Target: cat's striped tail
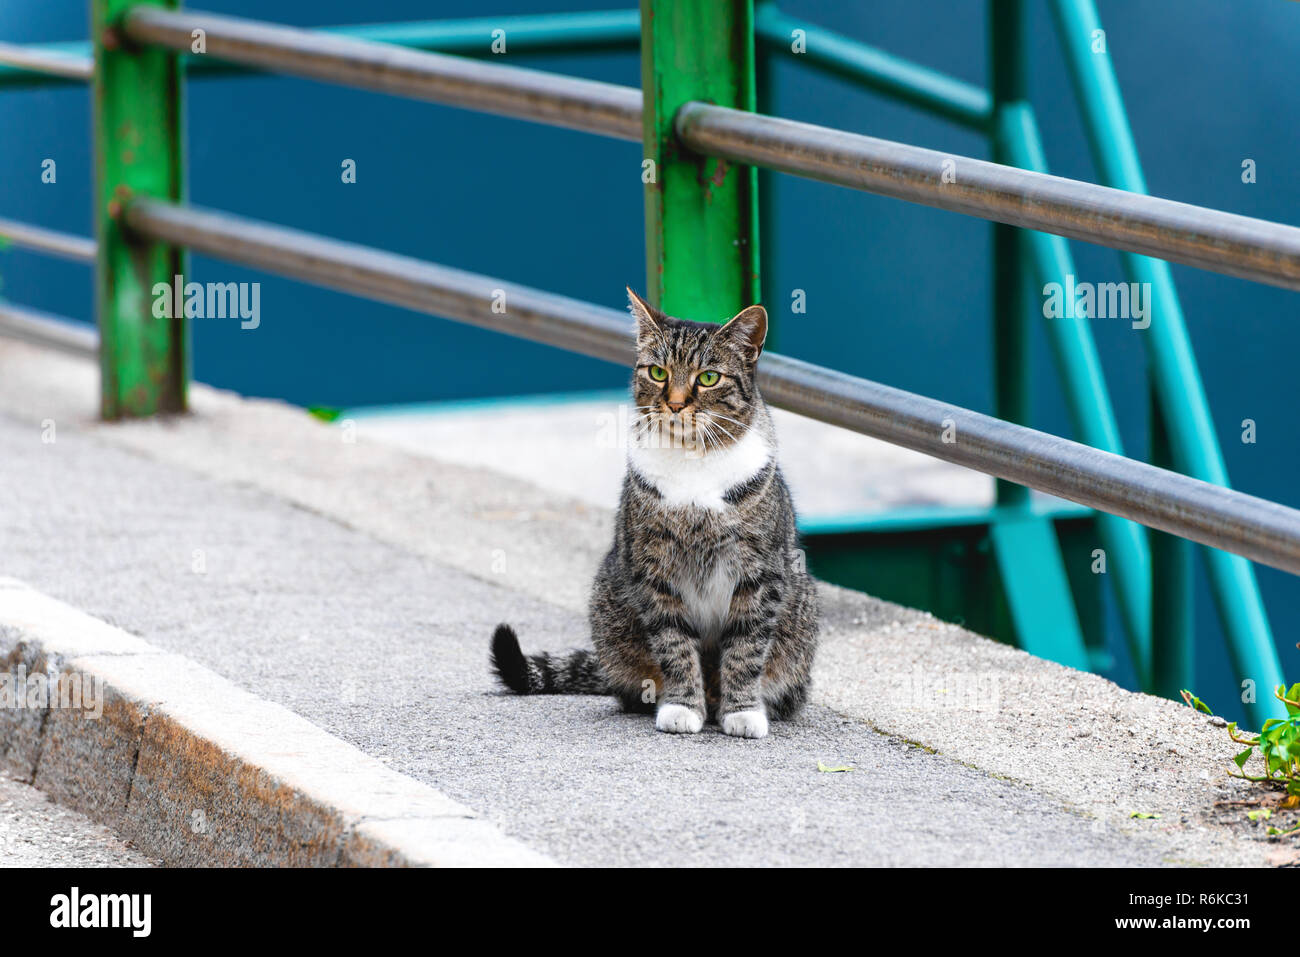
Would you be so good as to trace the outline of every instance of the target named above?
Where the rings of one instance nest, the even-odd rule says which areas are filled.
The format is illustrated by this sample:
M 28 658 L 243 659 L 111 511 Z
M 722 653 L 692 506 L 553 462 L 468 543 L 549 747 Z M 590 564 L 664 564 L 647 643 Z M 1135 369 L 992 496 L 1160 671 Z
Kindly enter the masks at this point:
M 611 694 L 612 690 L 601 669 L 593 650 L 576 650 L 563 655 L 554 655 L 547 653 L 525 656 L 522 652 L 515 632 L 509 625 L 499 624 L 493 634 L 490 657 L 492 669 L 508 689 L 519 694 Z

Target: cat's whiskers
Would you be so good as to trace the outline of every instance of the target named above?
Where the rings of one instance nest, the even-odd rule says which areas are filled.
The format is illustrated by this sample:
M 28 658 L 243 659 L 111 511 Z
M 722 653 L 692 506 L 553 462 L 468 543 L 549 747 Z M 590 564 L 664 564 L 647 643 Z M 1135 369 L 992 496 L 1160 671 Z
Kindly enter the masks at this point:
M 715 422 L 711 422 L 707 419 L 697 419 L 697 423 L 701 427 L 704 440 L 705 450 L 707 453 L 707 445 L 709 438 L 713 441 L 715 448 L 722 448 L 723 443 L 721 441 L 715 430 L 720 430 L 732 438 L 734 443 L 735 438 L 720 425 Z
M 651 411 L 640 413 L 632 422 L 633 435 L 634 441 L 639 442 L 648 438 L 657 427 L 655 412 Z
M 634 420 L 638 439 L 644 438 L 649 448 L 674 448 L 678 437 L 685 441 L 690 426 L 683 420 L 678 420 L 653 407 L 643 407 L 651 410 L 643 413 Z
M 633 420 L 634 433 L 638 439 L 650 439 L 658 432 L 665 440 L 663 447 L 676 447 L 679 440 L 688 449 L 695 448 L 702 452 L 722 448 L 724 436 L 733 443 L 740 441 L 740 437 L 723 424 L 724 421 L 739 426 L 741 437 L 750 430 L 750 425 L 716 411 L 701 409 L 676 414 L 668 413 L 660 405 L 633 405 L 633 409 L 638 413 Z
M 713 420 L 713 413 L 703 413 L 709 417 L 708 422 L 711 427 L 719 429 L 730 438 L 734 442 L 739 441 L 737 437 L 730 432 L 727 428 L 717 421 Z
M 710 410 L 705 413 L 712 418 L 725 420 L 741 426 L 743 430 L 747 430 L 751 427 L 747 424 L 735 419 Z
M 701 419 L 697 413 L 693 418 L 693 435 L 699 439 L 704 451 L 707 452 L 708 448 L 708 441 L 711 435 L 707 422 Z

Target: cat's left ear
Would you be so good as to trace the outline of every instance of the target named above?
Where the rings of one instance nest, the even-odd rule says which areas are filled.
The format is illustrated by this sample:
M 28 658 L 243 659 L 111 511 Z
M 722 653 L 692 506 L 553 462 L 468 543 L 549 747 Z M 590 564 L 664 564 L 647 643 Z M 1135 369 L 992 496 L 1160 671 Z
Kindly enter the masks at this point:
M 755 363 L 762 351 L 768 328 L 768 318 L 765 308 L 761 305 L 756 304 L 745 308 L 724 325 L 717 335 L 727 338 L 738 348 L 745 360 L 751 364 Z

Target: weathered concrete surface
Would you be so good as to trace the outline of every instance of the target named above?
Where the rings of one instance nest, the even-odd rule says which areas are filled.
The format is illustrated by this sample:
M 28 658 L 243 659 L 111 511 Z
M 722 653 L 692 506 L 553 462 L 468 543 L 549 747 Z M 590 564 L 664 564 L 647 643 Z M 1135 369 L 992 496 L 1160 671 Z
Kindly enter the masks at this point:
M 18 490 L 4 512 L 7 538 L 3 568 L 289 708 L 411 776 L 427 781 L 563 863 L 1276 863 L 1280 846 L 1210 822 L 1214 801 L 1241 793 L 1224 774 L 1232 751 L 1218 730 L 1190 711 L 1042 661 L 910 611 L 841 589 L 824 589 L 827 620 L 813 709 L 763 742 L 736 742 L 713 732 L 688 740 L 654 734 L 645 720 L 618 715 L 601 699 L 497 697 L 485 675 L 483 644 L 497 619 L 516 620 L 529 649 L 582 643 L 586 586 L 609 533 L 609 512 L 491 472 L 439 462 L 369 439 L 364 419 L 343 428 L 321 426 L 293 408 L 195 389 L 195 416 L 104 427 L 93 422 L 95 379 L 87 364 L 0 344 L 0 483 Z M 857 768 L 841 775 L 817 772 L 817 760 Z M 40 443 L 43 420 L 57 423 L 58 443 Z M 1134 811 L 1162 815 L 1135 822 Z
M 0 772 L 0 867 L 88 867 L 99 868 L 156 866 L 159 862 L 140 853 L 107 828 L 92 821 L 87 816 L 53 802 L 44 792 Z
M 350 411 L 363 435 L 436 460 L 511 476 L 567 498 L 606 509 L 616 503 L 625 471 L 626 443 L 631 402 L 625 392 L 602 397 L 535 397 L 501 404 L 491 400 L 386 409 L 375 408 Z M 774 408 L 773 412 L 785 475 L 800 516 L 805 520 L 927 505 L 982 506 L 993 502 L 993 481 L 990 477 L 853 432 Z
M 545 866 L 549 863 L 448 797 L 366 755 L 282 707 L 250 694 L 187 658 L 165 652 L 10 579 L 0 578 L 0 654 L 33 666 L 12 676 L 30 685 L 34 675 L 57 674 L 61 693 L 27 699 L 24 711 L 40 720 L 8 723 L 3 738 L 5 763 L 57 800 L 110 825 L 151 854 L 172 865 L 235 866 L 331 866 L 349 864 Z

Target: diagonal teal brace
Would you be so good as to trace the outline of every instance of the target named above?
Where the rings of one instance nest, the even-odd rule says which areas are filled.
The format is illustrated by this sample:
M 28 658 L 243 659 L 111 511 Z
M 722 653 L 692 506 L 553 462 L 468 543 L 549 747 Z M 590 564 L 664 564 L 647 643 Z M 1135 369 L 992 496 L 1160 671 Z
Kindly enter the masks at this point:
M 1044 326 L 1078 440 L 1114 454 L 1124 455 L 1118 425 L 1091 329 L 1085 319 L 1045 319 Z M 1099 511 L 1095 519 L 1101 542 L 1109 554 L 1110 576 L 1117 597 L 1128 645 L 1141 689 L 1152 689 L 1151 670 L 1151 557 L 1146 529 L 1134 523 Z M 1000 109 L 996 134 L 1002 146 L 1002 155 L 1009 164 L 1046 173 L 1050 172 L 1032 107 L 1023 102 Z M 1066 238 L 1026 229 L 1022 236 L 1040 288 L 1054 282 L 1064 284 L 1067 277 L 1078 273 Z
M 1090 661 L 1068 581 L 1058 540 L 1051 522 L 1043 516 L 1025 512 L 1000 518 L 991 525 L 991 540 L 1020 648 L 1030 653 L 1079 670 L 1090 670 Z
M 1129 280 L 1150 288 L 1154 313 L 1144 334 L 1150 375 L 1156 388 L 1173 463 L 1186 474 L 1227 488 L 1230 483 L 1170 266 L 1166 261 L 1124 252 L 1120 258 Z M 1081 109 L 1093 159 L 1104 184 L 1138 194 L 1148 191 L 1114 68 L 1105 50 L 1107 41 L 1093 0 L 1052 0 L 1049 5 Z M 1251 563 L 1242 557 L 1214 549 L 1201 549 L 1236 676 L 1244 686 L 1254 686 L 1256 699 L 1245 704 L 1254 724 L 1285 715 L 1283 707 L 1267 690 L 1282 683 L 1281 661 Z M 1177 650 L 1164 649 L 1161 653 L 1166 660 Z
M 1043 518 L 1030 515 L 1024 507 L 1029 501 L 1029 489 L 1001 480 L 997 484 L 997 503 L 1010 509 L 1010 517 L 991 524 L 991 539 L 1018 643 L 1027 652 L 1087 671 L 1090 662 L 1054 525 Z M 1031 263 L 1020 229 L 996 223 L 993 227 L 993 326 L 995 409 L 999 418 L 1028 424 L 1031 410 L 1030 301 L 1025 294 Z M 993 0 L 988 4 L 991 90 L 996 119 L 1025 106 L 1028 86 L 1026 16 L 1024 0 Z M 992 135 L 993 159 L 1003 164 L 1012 161 L 1005 140 Z

